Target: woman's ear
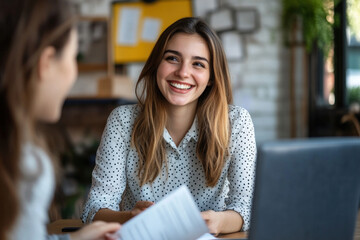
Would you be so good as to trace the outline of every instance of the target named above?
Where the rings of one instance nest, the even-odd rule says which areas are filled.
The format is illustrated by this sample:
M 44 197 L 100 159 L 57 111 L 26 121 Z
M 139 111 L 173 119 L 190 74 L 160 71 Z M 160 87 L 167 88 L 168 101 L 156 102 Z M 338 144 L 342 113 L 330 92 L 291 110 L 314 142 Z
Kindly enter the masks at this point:
M 51 73 L 54 62 L 55 54 L 56 56 L 56 51 L 54 47 L 50 46 L 48 46 L 42 51 L 39 60 L 38 68 L 38 72 L 39 80 L 41 81 L 45 79 L 49 76 L 51 76 L 52 73 Z

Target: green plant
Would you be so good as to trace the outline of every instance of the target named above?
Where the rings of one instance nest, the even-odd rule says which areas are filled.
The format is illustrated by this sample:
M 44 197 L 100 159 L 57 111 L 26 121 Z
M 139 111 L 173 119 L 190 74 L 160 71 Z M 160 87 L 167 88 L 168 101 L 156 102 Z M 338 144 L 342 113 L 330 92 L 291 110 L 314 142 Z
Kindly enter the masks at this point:
M 99 145 L 99 140 L 94 140 L 89 143 L 80 143 L 75 146 L 71 146 L 66 152 L 62 154 L 61 158 L 63 167 L 70 165 L 73 167 L 73 171 L 67 175 L 71 175 L 69 177 L 73 178 L 80 184 L 85 185 L 89 185 L 91 180 L 91 175 L 93 168 L 95 164 L 95 157 L 97 149 Z
M 282 12 L 282 24 L 284 31 L 285 43 L 290 43 L 295 39 L 291 39 L 292 32 L 297 21 L 301 21 L 304 42 L 308 53 L 312 50 L 315 43 L 323 52 L 326 57 L 332 47 L 334 35 L 333 32 L 333 25 L 338 22 L 334 16 L 334 7 L 340 0 L 282 0 L 283 9 Z
M 79 143 L 75 145 L 70 144 L 65 152 L 61 156 L 61 162 L 64 169 L 64 177 L 63 181 L 62 186 L 63 191 L 61 195 L 61 214 L 63 218 L 72 218 L 75 213 L 76 204 L 79 200 L 84 199 L 84 196 L 90 186 L 91 182 L 91 175 L 93 168 L 95 164 L 95 158 L 97 149 L 99 145 L 99 140 L 93 140 L 89 143 Z M 70 187 L 71 191 L 65 191 L 65 189 Z
M 358 87 L 354 87 L 348 88 L 348 98 L 349 104 L 356 103 L 360 103 L 360 86 L 356 86 Z
M 348 4 L 347 11 L 347 18 L 349 26 L 350 32 L 350 33 L 355 35 L 358 40 L 360 40 L 360 1 L 358 0 L 347 0 L 347 6 Z

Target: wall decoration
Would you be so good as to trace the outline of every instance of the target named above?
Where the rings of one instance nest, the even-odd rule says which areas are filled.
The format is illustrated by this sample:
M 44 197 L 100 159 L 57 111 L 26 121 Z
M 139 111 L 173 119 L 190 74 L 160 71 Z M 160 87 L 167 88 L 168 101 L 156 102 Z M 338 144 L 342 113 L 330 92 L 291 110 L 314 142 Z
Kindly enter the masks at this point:
M 244 40 L 242 36 L 240 35 L 238 31 L 228 31 L 223 33 L 222 34 L 221 32 L 220 37 L 222 41 L 225 53 L 227 57 L 228 61 L 237 61 L 243 59 L 245 56 Z
M 208 13 L 208 21 L 210 25 L 215 31 L 220 32 L 226 31 L 235 29 L 234 28 L 234 14 L 233 10 L 229 7 L 222 7 L 219 9 Z
M 171 23 L 183 17 L 188 17 L 192 16 L 192 5 L 191 0 L 179 0 L 175 1 L 171 0 L 164 0 L 151 3 L 127 1 L 114 1 L 111 6 L 111 53 L 113 54 L 113 58 L 112 62 L 117 65 L 138 62 L 145 62 L 147 59 L 158 37 Z
M 197 17 L 205 18 L 205 17 L 207 13 L 219 8 L 219 5 L 217 0 L 194 0 L 192 1 L 193 5 L 193 15 Z
M 240 33 L 251 33 L 255 31 L 259 28 L 259 14 L 256 8 L 241 8 L 241 9 L 237 9 L 235 13 L 235 25 L 237 29 Z
M 254 7 L 247 7 L 235 8 L 227 4 L 222 0 L 218 0 L 217 3 L 219 7 L 213 10 L 207 11 L 205 19 L 213 29 L 217 32 L 220 37 L 222 41 L 225 53 L 229 61 L 236 61 L 245 59 L 246 55 L 246 47 L 244 35 L 253 33 L 260 28 L 260 19 L 258 10 Z M 205 0 L 194 0 L 196 4 L 205 4 Z M 195 5 L 194 7 L 195 11 L 196 9 Z M 211 1 L 214 5 L 213 1 Z

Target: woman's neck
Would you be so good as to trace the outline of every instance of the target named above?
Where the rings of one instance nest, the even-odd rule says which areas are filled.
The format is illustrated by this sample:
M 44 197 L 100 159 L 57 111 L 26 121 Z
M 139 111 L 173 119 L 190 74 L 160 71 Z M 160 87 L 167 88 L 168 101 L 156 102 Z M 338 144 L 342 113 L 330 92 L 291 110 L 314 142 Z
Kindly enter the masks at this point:
M 169 107 L 167 110 L 167 119 L 166 128 L 176 145 L 177 146 L 178 146 L 192 125 L 195 117 L 196 111 L 196 104 L 195 106 L 189 107 L 188 106 L 184 107 Z

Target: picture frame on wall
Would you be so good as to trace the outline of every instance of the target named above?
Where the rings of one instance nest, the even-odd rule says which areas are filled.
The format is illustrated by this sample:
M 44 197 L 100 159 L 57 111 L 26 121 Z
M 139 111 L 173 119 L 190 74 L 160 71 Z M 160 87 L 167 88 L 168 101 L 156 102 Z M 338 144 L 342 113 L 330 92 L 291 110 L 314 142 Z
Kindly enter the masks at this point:
M 213 30 L 220 33 L 221 32 L 233 30 L 235 29 L 235 19 L 233 9 L 227 6 L 224 6 L 224 7 L 208 13 L 207 18 L 207 22 L 209 23 Z
M 238 31 L 235 30 L 231 31 L 224 32 L 220 34 L 220 38 L 222 42 L 225 54 L 229 62 L 234 61 L 238 61 L 244 59 L 246 55 L 245 52 L 245 40 Z
M 141 1 L 127 1 L 113 1 L 111 5 L 111 32 L 111 45 L 112 63 L 117 66 L 132 63 L 145 62 L 150 54 L 155 44 L 156 40 L 159 36 L 167 27 L 180 18 L 192 16 L 192 0 L 169 0 L 155 1 L 148 3 Z
M 235 21 L 236 29 L 241 33 L 252 33 L 256 31 L 260 26 L 259 13 L 257 9 L 255 8 L 240 8 L 235 11 Z
M 219 4 L 217 0 L 192 0 L 193 16 L 198 17 L 204 18 L 205 19 L 209 12 L 212 12 L 219 8 Z

